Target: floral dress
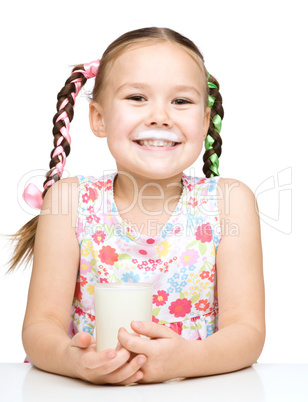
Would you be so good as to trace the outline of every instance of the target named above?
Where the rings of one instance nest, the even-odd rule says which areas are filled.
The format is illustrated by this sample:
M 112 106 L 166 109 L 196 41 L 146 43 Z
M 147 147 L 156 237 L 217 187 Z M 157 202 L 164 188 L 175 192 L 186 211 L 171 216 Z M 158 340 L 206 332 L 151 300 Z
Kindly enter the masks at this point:
M 159 234 L 153 238 L 140 234 L 124 222 L 118 212 L 113 193 L 113 185 L 117 172 L 108 172 L 99 178 L 79 176 L 80 194 L 76 233 L 80 248 L 80 264 L 71 313 L 69 332 L 70 337 L 81 331 L 88 332 L 95 337 L 95 320 L 94 287 L 96 283 L 133 282 L 153 283 L 152 321 L 173 329 L 185 339 L 196 340 L 204 339 L 218 330 L 218 307 L 215 262 L 216 252 L 221 239 L 221 229 L 218 210 L 216 189 L 220 177 L 208 179 L 182 175 L 183 190 L 175 210 Z

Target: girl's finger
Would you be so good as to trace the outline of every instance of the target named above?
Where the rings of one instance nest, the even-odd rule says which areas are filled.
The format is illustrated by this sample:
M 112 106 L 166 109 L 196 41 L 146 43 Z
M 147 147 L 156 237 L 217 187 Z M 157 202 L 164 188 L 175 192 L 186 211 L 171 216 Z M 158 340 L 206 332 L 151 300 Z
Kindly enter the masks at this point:
M 146 363 L 147 359 L 145 355 L 138 355 L 128 363 L 111 373 L 108 379 L 108 382 L 115 384 L 128 385 L 140 380 L 143 376 L 143 372 L 139 369 Z
M 120 328 L 119 332 L 118 333 L 118 339 L 122 346 L 129 351 L 137 354 L 142 353 L 146 355 L 150 355 L 152 351 L 153 346 L 150 339 L 146 339 L 139 337 L 133 336 L 126 331 L 125 328 Z
M 94 351 L 84 356 L 83 363 L 88 369 L 99 369 L 100 367 L 104 375 L 116 370 L 123 365 L 129 360 L 130 356 L 130 352 L 123 348 L 119 349 L 121 350 L 108 349 L 98 352 Z
M 89 347 L 94 341 L 94 339 L 89 333 L 83 332 L 78 332 L 71 340 L 70 345 L 74 347 L 85 348 Z
M 139 322 L 137 321 L 132 321 L 131 324 L 132 329 L 139 334 L 141 334 L 147 336 L 152 339 L 176 337 L 177 336 L 175 332 L 169 328 L 163 325 L 158 324 L 154 322 L 146 321 Z

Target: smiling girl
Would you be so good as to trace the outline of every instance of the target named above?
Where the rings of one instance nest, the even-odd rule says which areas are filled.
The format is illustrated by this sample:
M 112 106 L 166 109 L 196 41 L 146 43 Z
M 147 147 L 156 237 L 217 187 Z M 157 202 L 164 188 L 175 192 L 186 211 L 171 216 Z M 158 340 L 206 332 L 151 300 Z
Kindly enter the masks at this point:
M 41 209 L 41 214 L 28 223 L 16 234 L 17 246 L 12 261 L 11 270 L 24 258 L 34 256 L 27 308 L 23 328 L 23 342 L 29 361 L 44 370 L 101 384 L 129 384 L 135 382 L 159 382 L 178 377 L 194 377 L 234 371 L 252 365 L 261 353 L 265 339 L 264 294 L 260 224 L 254 194 L 245 184 L 234 179 L 220 178 L 218 170 L 222 142 L 220 134 L 223 111 L 218 81 L 205 70 L 202 55 L 193 42 L 171 29 L 154 27 L 136 30 L 122 35 L 107 48 L 100 60 L 75 67 L 58 96 L 57 112 L 54 118 L 54 147 L 43 193 L 30 184 L 25 191 L 24 198 L 30 205 Z M 131 322 L 132 334 L 120 327 L 117 347 L 99 352 L 95 351 L 95 321 L 94 286 L 97 282 L 121 282 L 127 281 L 153 283 L 153 322 Z M 96 76 L 89 113 L 91 129 L 97 137 L 106 139 L 118 169 L 98 178 L 81 176 L 61 179 L 71 143 L 69 128 L 76 96 L 87 79 Z M 203 177 L 188 176 L 184 173 L 199 157 L 205 145 Z

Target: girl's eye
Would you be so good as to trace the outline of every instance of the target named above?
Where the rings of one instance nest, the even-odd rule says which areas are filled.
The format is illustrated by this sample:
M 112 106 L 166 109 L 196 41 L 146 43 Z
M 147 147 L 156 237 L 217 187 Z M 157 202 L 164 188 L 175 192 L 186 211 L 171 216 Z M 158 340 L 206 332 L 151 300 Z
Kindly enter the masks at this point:
M 132 96 L 127 98 L 127 99 L 132 100 L 139 102 L 141 99 L 146 99 L 144 97 L 136 95 L 137 96 Z
M 180 105 L 187 104 L 187 103 L 191 103 L 191 102 L 185 99 L 176 99 L 175 102 L 179 102 L 176 104 Z

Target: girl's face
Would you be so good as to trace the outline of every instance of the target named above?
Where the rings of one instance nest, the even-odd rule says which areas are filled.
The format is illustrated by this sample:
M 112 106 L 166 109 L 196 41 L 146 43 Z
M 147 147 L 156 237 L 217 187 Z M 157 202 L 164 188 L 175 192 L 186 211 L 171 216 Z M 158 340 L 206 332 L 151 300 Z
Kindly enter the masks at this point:
M 170 178 L 181 173 L 195 162 L 202 150 L 209 123 L 210 109 L 205 107 L 205 76 L 198 65 L 189 54 L 177 46 L 168 42 L 130 48 L 117 58 L 108 73 L 105 86 L 98 102 L 92 102 L 90 106 L 90 121 L 92 130 L 97 136 L 106 137 L 110 151 L 116 160 L 118 171 L 124 171 L 155 180 Z M 137 134 L 150 130 L 163 130 L 167 132 L 176 134 L 181 143 L 175 147 L 166 149 L 165 147 L 152 149 L 147 147 L 142 147 L 135 141 Z

